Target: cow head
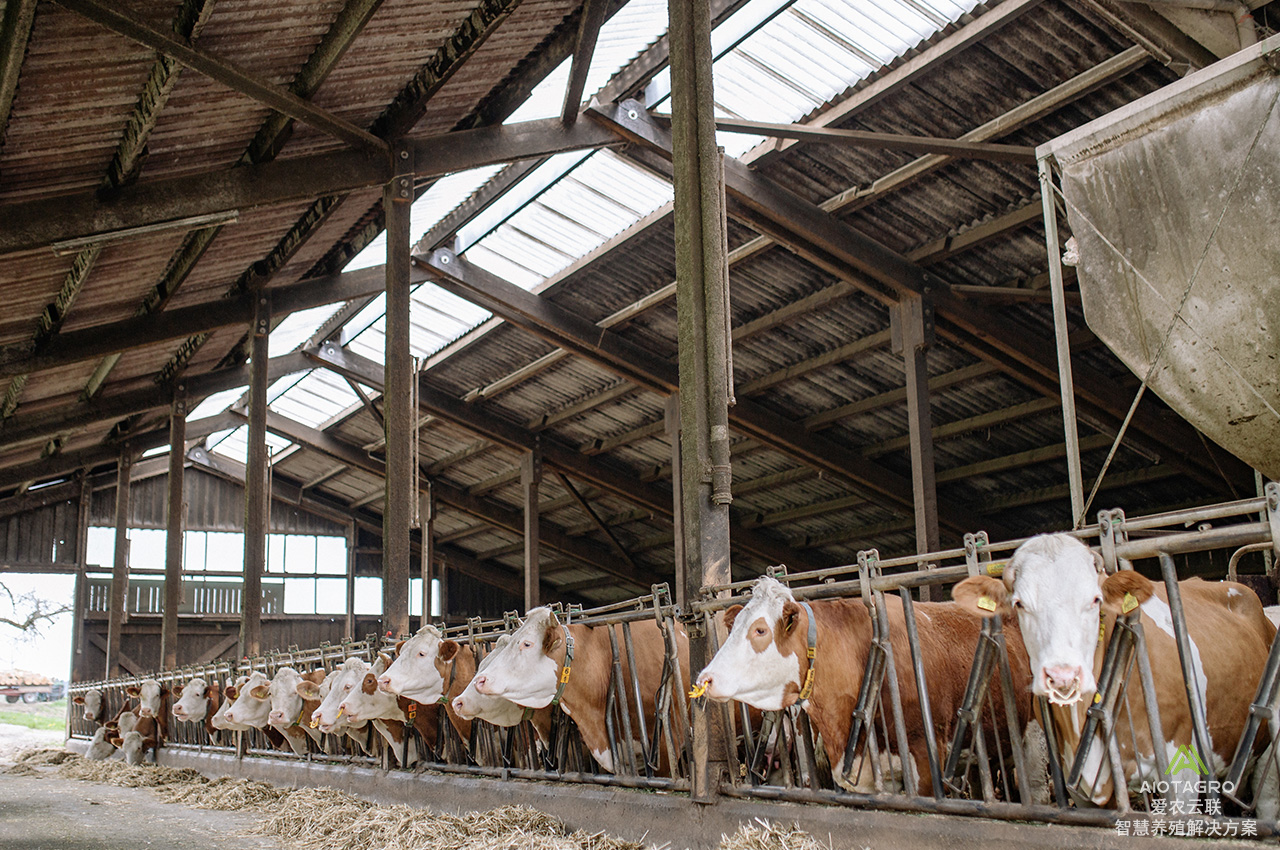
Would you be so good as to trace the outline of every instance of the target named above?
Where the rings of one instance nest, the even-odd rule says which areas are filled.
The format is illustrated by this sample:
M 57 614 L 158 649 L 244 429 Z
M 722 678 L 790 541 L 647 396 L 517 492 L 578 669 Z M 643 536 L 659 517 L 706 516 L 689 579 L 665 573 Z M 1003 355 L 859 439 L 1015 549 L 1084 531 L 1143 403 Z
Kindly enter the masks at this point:
M 549 608 L 539 607 L 529 611 L 523 624 L 512 634 L 509 642 L 490 653 L 482 671 L 478 671 L 469 688 L 482 695 L 503 698 L 524 707 L 543 708 L 550 704 L 556 693 L 565 652 L 564 629 Z
M 169 693 L 168 687 L 153 679 L 146 679 L 136 686 L 127 686 L 126 693 L 131 697 L 138 699 L 138 713 L 140 717 L 158 718 L 162 716 L 164 709 L 163 705 L 164 699 Z
M 376 719 L 405 719 L 396 696 L 378 689 L 378 680 L 391 664 L 390 658 L 380 653 L 374 664 L 366 667 L 363 677 L 351 688 L 347 690 L 339 705 L 339 710 L 345 715 L 349 722 L 354 724 Z
M 226 721 L 234 728 L 261 728 L 267 725 L 271 708 L 269 698 L 270 681 L 262 671 L 253 671 L 238 689 L 237 695 L 224 715 Z
M 146 751 L 155 747 L 156 741 L 151 737 L 144 737 L 139 731 L 130 731 L 123 736 L 119 745 L 126 763 L 130 765 L 138 765 L 143 762 Z
M 179 721 L 201 722 L 205 719 L 208 709 L 211 688 L 204 678 L 198 677 L 192 679 L 182 688 L 178 700 L 173 704 L 172 712 L 175 718 Z
M 267 721 L 271 726 L 281 729 L 286 729 L 297 723 L 305 723 L 310 719 L 301 716 L 304 709 L 304 700 L 298 691 L 298 685 L 305 680 L 317 685 L 324 681 L 325 675 L 323 670 L 312 671 L 306 674 L 299 674 L 294 668 L 284 667 L 277 670 L 268 687 L 269 716 Z
M 480 719 L 500 727 L 512 727 L 518 725 L 523 719 L 525 708 L 507 699 L 482 694 L 469 684 L 452 702 L 451 706 L 456 714 L 464 720 Z M 477 675 L 486 670 L 497 652 L 511 642 L 511 635 L 503 635 L 498 638 L 493 650 L 481 662 L 477 670 Z
M 1119 611 L 1125 592 L 1137 590 L 1139 604 L 1151 595 L 1151 583 L 1129 570 L 1106 578 L 1100 557 L 1080 541 L 1064 533 L 1032 537 L 1015 551 L 1000 580 L 981 576 L 967 579 L 956 586 L 952 594 L 960 609 L 979 617 L 1016 614 L 1033 673 L 1032 692 L 1060 705 L 1073 705 L 1097 690 L 1093 662 L 1100 645 L 1101 614 L 1104 609 Z
M 88 760 L 105 760 L 113 754 L 116 748 L 108 737 L 110 730 L 105 726 L 101 726 L 95 731 L 85 755 Z
M 322 685 L 305 680 L 296 687 L 299 695 L 308 700 L 318 700 L 321 704 L 312 712 L 312 720 L 317 722 L 320 732 L 330 733 L 349 723 L 349 718 L 345 717 L 345 710 L 339 714 L 342 703 L 352 691 L 363 686 L 366 675 L 371 672 L 371 666 L 360 658 L 352 657 L 331 673 Z
M 460 646 L 452 640 L 445 640 L 434 626 L 426 625 L 410 638 L 397 644 L 395 660 L 378 679 L 378 688 L 388 694 L 399 695 L 421 703 L 432 703 L 438 700 L 444 692 L 449 670 Z
M 725 622 L 729 634 L 715 656 L 698 677 L 696 683 L 710 699 L 720 701 L 735 699 L 762 710 L 779 710 L 795 703 L 798 699 L 803 675 L 802 662 L 806 657 L 808 623 L 806 615 L 787 587 L 771 577 L 763 577 L 754 584 L 751 601 L 746 606 L 733 606 L 725 612 Z
M 94 722 L 102 722 L 105 716 L 104 707 L 104 697 L 101 691 L 97 689 L 87 690 L 83 695 L 78 695 L 73 698 L 73 703 L 84 707 L 84 720 Z
M 227 713 L 231 708 L 238 697 L 241 689 L 247 680 L 248 676 L 240 676 L 235 681 L 228 679 L 226 686 L 222 690 L 223 700 L 210 722 L 215 729 L 231 731 L 243 731 L 253 727 L 246 726 L 230 722 L 227 718 Z

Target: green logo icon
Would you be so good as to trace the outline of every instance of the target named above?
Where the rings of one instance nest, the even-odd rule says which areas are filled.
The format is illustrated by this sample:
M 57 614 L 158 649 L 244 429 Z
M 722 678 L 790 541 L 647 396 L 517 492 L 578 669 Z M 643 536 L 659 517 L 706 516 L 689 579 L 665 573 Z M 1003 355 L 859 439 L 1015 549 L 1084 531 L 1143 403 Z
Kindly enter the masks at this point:
M 1183 745 L 1178 747 L 1166 771 L 1166 775 L 1173 775 L 1187 769 L 1191 769 L 1202 775 L 1209 774 L 1208 770 L 1195 749 L 1192 745 Z

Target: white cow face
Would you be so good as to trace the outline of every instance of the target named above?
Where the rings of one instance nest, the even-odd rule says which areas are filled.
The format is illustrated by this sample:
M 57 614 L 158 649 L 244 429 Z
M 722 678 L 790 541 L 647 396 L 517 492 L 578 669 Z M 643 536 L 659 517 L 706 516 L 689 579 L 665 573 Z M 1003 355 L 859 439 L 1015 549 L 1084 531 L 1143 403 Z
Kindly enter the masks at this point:
M 1015 613 L 1033 672 L 1032 692 L 1060 705 L 1074 704 L 1097 690 L 1093 669 L 1095 654 L 1100 644 L 1100 618 L 1104 600 L 1102 561 L 1082 542 L 1064 533 L 1033 537 L 1015 551 L 1000 580 L 988 577 L 972 577 L 958 584 L 952 593 L 957 604 L 969 613 L 984 617 Z
M 380 654 L 372 666 L 367 668 L 364 677 L 347 691 L 339 705 L 339 710 L 352 725 L 376 719 L 394 719 L 403 721 L 404 713 L 399 707 L 397 696 L 378 689 L 378 679 L 385 673 L 391 662 L 387 656 Z
M 154 746 L 155 741 L 151 738 L 145 738 L 137 731 L 131 731 L 124 734 L 120 749 L 126 763 L 130 765 L 138 765 L 143 763 L 146 749 Z
M 267 724 L 271 708 L 269 697 L 270 680 L 261 671 L 253 671 L 239 689 L 236 698 L 225 714 L 226 721 L 235 727 L 262 728 Z
M 138 722 L 138 716 L 132 712 L 127 711 L 121 713 L 116 722 L 116 731 L 121 736 L 125 735 L 134 730 Z
M 483 672 L 478 672 L 470 685 L 478 694 L 504 698 L 523 707 L 542 708 L 550 704 L 556 693 L 564 651 L 564 631 L 549 608 L 541 607 L 530 610 L 523 624 L 512 634 L 510 642 L 489 654 Z
M 116 748 L 108 739 L 108 729 L 104 726 L 100 726 L 95 732 L 85 755 L 87 759 L 96 761 L 108 759 L 114 752 Z
M 362 687 L 366 675 L 371 672 L 371 666 L 360 658 L 349 658 L 326 679 L 327 693 L 322 692 L 323 687 L 307 680 L 299 684 L 298 693 L 306 699 L 320 700 L 320 705 L 312 712 L 312 719 L 318 722 L 319 731 L 330 734 L 350 721 L 345 716 L 345 711 L 340 715 L 341 704 L 354 689 Z
M 397 657 L 378 679 L 378 688 L 385 693 L 403 696 L 416 702 L 429 704 L 437 701 L 443 693 L 445 686 L 444 668 L 452 661 L 459 647 L 453 640 L 443 640 L 439 631 L 433 626 L 428 625 L 419 630 L 414 636 L 397 644 Z
M 138 686 L 129 686 L 126 690 L 129 696 L 137 698 L 139 702 L 138 713 L 140 717 L 159 718 L 163 712 L 163 699 L 169 692 L 166 686 L 153 679 L 146 679 Z
M 512 727 L 520 724 L 525 712 L 525 708 L 507 699 L 481 694 L 469 683 L 462 693 L 452 701 L 451 705 L 455 713 L 464 720 L 480 719 L 499 727 Z M 510 643 L 511 635 L 502 635 L 497 641 L 493 650 L 481 661 L 476 674 L 486 670 L 498 650 Z
M 95 688 L 73 698 L 75 704 L 83 706 L 85 721 L 100 722 L 104 698 L 102 693 Z
M 232 722 L 227 719 L 227 714 L 238 697 L 241 689 L 248 680 L 248 676 L 241 676 L 233 682 L 229 679 L 223 691 L 223 700 L 210 722 L 215 729 L 231 731 L 246 731 L 252 727 Z
M 726 625 L 730 632 L 716 655 L 698 677 L 696 683 L 699 687 L 706 686 L 706 696 L 717 701 L 735 699 L 762 710 L 779 710 L 796 702 L 801 684 L 800 652 L 790 645 L 779 647 L 780 637 L 791 645 L 801 612 L 789 588 L 772 578 L 762 577 L 753 588 L 751 601 L 745 606 L 734 606 L 726 611 Z
M 296 723 L 306 724 L 310 718 L 301 717 L 304 702 L 296 687 L 305 679 L 318 684 L 323 681 L 324 675 L 323 670 L 317 675 L 310 673 L 304 676 L 291 667 L 278 668 L 268 687 L 268 699 L 269 707 L 268 724 L 281 729 L 289 728 Z
M 204 678 L 197 677 L 192 679 L 182 688 L 179 699 L 173 705 L 172 712 L 175 718 L 180 721 L 202 722 L 206 717 L 211 693 L 211 689 Z

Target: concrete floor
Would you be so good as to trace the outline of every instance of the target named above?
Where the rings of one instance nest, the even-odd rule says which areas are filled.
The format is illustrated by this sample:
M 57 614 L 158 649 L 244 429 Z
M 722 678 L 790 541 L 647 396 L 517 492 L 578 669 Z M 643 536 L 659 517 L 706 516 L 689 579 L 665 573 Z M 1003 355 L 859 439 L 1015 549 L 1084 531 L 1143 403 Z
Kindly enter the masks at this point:
M 161 802 L 150 789 L 120 787 L 58 778 L 53 767 L 45 777 L 16 776 L 0 773 L 0 850 L 141 850 L 145 848 L 171 848 L 175 850 L 284 850 L 285 845 L 273 838 L 247 834 L 254 821 L 253 814 L 198 809 Z

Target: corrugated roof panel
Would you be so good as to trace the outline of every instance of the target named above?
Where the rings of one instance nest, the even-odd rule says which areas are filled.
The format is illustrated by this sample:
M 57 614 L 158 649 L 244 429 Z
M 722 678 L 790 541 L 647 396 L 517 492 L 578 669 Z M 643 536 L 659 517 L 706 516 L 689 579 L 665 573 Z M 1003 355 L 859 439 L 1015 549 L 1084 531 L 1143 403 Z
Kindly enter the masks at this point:
M 348 384 L 334 373 L 325 369 L 317 369 L 294 381 L 289 387 L 274 398 L 268 407 L 289 418 L 311 427 L 317 427 L 330 421 L 342 411 L 356 404 L 360 401 Z

